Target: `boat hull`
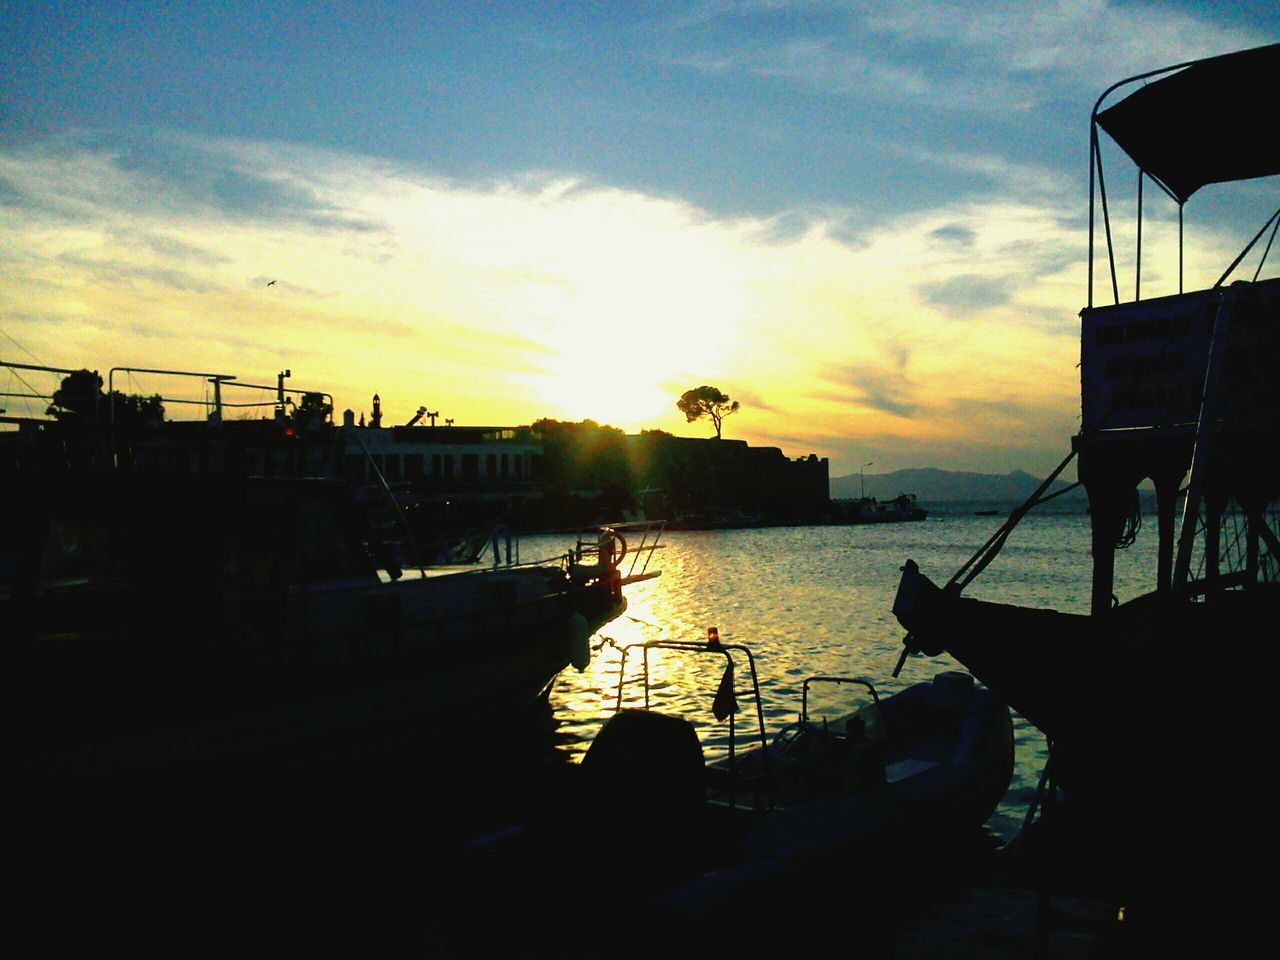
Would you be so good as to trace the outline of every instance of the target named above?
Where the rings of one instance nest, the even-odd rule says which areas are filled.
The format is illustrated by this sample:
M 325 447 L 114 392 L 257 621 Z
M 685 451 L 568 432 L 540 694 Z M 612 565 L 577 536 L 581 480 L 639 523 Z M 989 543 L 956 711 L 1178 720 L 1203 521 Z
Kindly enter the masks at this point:
M 1031 870 L 1053 887 L 1074 885 L 1175 917 L 1174 903 L 1194 910 L 1195 890 L 1204 877 L 1230 875 L 1226 850 L 1210 818 L 1222 806 L 1222 795 L 1270 744 L 1270 677 L 1263 671 L 1233 673 L 1231 701 L 1217 697 L 1213 676 L 1196 668 L 1207 655 L 1219 656 L 1223 644 L 1236 645 L 1273 621 L 1280 604 L 1280 585 L 1262 582 L 1242 591 L 1225 591 L 1195 603 L 1162 593 L 1142 597 L 1100 615 L 1082 616 L 945 596 L 908 562 L 894 611 L 925 653 L 948 652 L 1046 734 L 1052 744 L 1050 780 L 1062 798 L 1021 845 Z
M 587 636 L 626 607 L 616 583 L 607 577 L 575 577 L 559 566 L 524 566 L 377 574 L 346 514 L 350 495 L 340 484 L 133 477 L 77 477 L 39 487 L 20 535 L 16 576 L 0 588 L 0 617 L 13 629 L 10 663 L 20 727 L 14 770 L 33 791 L 56 791 L 66 784 L 259 755 L 325 755 L 324 745 L 338 738 L 382 739 L 396 732 L 429 729 L 443 720 L 532 706 L 561 669 L 587 653 Z
M 804 889 L 810 884 L 912 851 L 924 864 L 929 847 L 942 848 L 979 830 L 1008 790 L 1013 768 L 1013 732 L 1008 709 L 992 691 L 978 687 L 946 692 L 932 684 L 918 684 L 882 701 L 879 707 L 888 730 L 886 780 L 882 785 L 803 800 L 766 814 L 744 829 L 729 862 L 662 893 L 660 908 L 676 916 L 691 916 L 733 906 L 754 890 Z
M 574 792 L 539 820 L 474 843 L 457 873 L 459 898 L 469 903 L 476 888 L 503 901 L 522 899 L 540 914 L 543 902 L 529 899 L 543 864 L 553 859 L 569 875 L 597 868 L 604 850 L 608 864 L 621 843 L 616 869 L 607 869 L 610 895 L 662 928 L 686 935 L 723 930 L 719 924 L 731 917 L 741 935 L 740 908 L 767 899 L 770 910 L 802 909 L 823 888 L 841 902 L 886 882 L 891 864 L 923 869 L 955 847 L 971 844 L 1009 786 L 1013 763 L 1012 725 L 1007 707 L 989 691 L 972 685 L 920 684 L 880 702 L 887 740 L 837 733 L 851 728 L 833 722 L 829 743 L 822 723 L 808 728 L 819 744 L 797 761 L 795 748 L 775 740 L 765 755 L 755 750 L 738 756 L 733 790 L 726 788 L 721 764 L 705 765 L 696 733 L 685 719 L 647 711 L 621 710 L 604 725 L 579 767 Z M 582 811 L 608 811 L 599 829 L 583 829 Z M 774 771 L 766 782 L 756 778 L 763 761 Z M 605 912 L 597 921 L 606 933 L 612 914 Z

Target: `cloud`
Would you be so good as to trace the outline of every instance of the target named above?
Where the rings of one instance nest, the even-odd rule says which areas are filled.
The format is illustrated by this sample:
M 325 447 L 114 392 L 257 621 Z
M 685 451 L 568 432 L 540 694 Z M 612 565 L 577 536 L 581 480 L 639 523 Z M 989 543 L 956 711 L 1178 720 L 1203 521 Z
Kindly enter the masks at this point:
M 0 206 L 17 207 L 24 205 L 27 199 L 25 194 L 6 179 L 0 176 Z
M 114 259 L 100 259 L 63 252 L 56 257 L 58 265 L 71 271 L 83 279 L 90 279 L 96 282 L 114 284 L 122 287 L 141 288 L 161 286 L 172 290 L 197 293 L 210 293 L 219 290 L 219 283 L 174 267 L 158 265 L 132 265 L 118 262 Z
M 1209 11 L 1194 12 L 1151 3 L 1122 3 L 1105 0 L 1005 0 L 974 7 L 915 0 L 888 5 L 866 3 L 866 24 L 872 29 L 918 43 L 957 45 L 971 53 L 977 81 L 982 80 L 982 68 L 1018 75 L 1053 74 L 1092 91 L 1100 77 L 1119 77 L 1160 66 L 1270 42 L 1264 29 L 1219 24 Z
M 750 390 L 736 389 L 730 394 L 732 399 L 741 403 L 744 410 L 748 409 L 754 412 L 762 411 L 768 413 L 782 415 L 786 413 L 785 408 L 776 405 L 767 400 L 761 395 Z
M 897 417 L 911 418 L 919 406 L 912 383 L 905 373 L 911 357 L 911 350 L 903 345 L 883 351 L 885 356 L 878 362 L 830 369 L 823 374 L 823 379 L 837 386 L 837 390 L 822 390 L 816 396 L 837 402 L 856 403 Z
M 295 152 L 280 151 L 272 164 L 261 164 L 262 153 L 235 141 L 154 134 L 133 136 L 107 154 L 111 163 L 151 191 L 170 201 L 177 199 L 184 204 L 201 204 L 228 218 L 244 218 L 268 222 L 307 223 L 318 227 L 363 232 L 377 232 L 382 226 L 377 222 L 327 201 L 316 187 L 296 175 L 295 163 L 306 160 Z
M 956 223 L 950 223 L 930 231 L 930 236 L 944 242 L 957 244 L 962 247 L 971 247 L 978 236 L 976 231 L 967 225 Z
M 954 317 L 966 317 L 976 312 L 1008 303 L 1012 296 L 1013 278 L 968 274 L 956 276 L 940 282 L 919 284 L 917 288 L 925 302 Z
M 1004 0 L 979 7 L 914 0 L 893 3 L 798 0 L 793 2 L 700 5 L 694 18 L 703 28 L 674 31 L 666 62 L 712 75 L 740 75 L 767 82 L 783 82 L 812 92 L 877 102 L 986 113 L 1026 113 L 1064 91 L 1095 91 L 1100 77 L 1117 78 L 1161 66 L 1274 41 L 1265 25 L 1224 25 L 1209 11 L 1193 12 L 1164 5 L 1115 3 L 1104 0 Z

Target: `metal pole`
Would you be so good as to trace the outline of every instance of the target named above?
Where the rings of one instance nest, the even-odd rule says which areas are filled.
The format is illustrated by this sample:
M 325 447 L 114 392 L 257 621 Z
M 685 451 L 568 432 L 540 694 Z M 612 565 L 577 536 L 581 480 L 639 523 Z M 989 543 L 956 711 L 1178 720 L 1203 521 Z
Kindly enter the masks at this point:
M 278 374 L 277 393 L 277 402 L 276 419 L 283 419 L 285 412 L 285 396 L 284 379 L 291 377 L 291 369 L 286 369 Z
M 1087 291 L 1087 304 L 1090 309 L 1093 305 L 1094 272 L 1095 197 L 1096 192 L 1095 181 L 1095 168 L 1097 144 L 1096 104 L 1094 115 L 1091 119 L 1090 132 L 1089 193 L 1089 225 L 1088 248 Z
M 1138 175 L 1137 215 L 1136 250 L 1135 277 L 1135 302 L 1141 300 L 1141 264 L 1142 242 L 1143 204 L 1143 190 L 1144 172 L 1139 168 Z
M 1173 580 L 1173 588 L 1178 591 L 1186 586 L 1190 572 L 1191 557 L 1210 454 L 1212 436 L 1216 428 L 1216 416 L 1222 369 L 1225 363 L 1227 328 L 1236 290 L 1234 286 L 1220 293 L 1209 347 L 1189 480 L 1183 508 L 1183 513 Z

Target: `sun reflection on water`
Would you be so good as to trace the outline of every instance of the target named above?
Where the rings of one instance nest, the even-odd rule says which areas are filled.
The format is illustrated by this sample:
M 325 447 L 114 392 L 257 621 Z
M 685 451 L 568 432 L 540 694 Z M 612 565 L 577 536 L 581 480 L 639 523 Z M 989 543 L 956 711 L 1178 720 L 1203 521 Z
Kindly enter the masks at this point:
M 797 717 L 804 679 L 818 674 L 870 677 L 882 696 L 959 666 L 947 656 L 909 659 L 898 681 L 889 677 L 901 647 L 902 631 L 890 612 L 901 564 L 910 556 L 933 578 L 943 582 L 992 532 L 995 522 L 958 512 L 920 523 L 863 527 L 819 527 L 667 533 L 652 566 L 661 566 L 661 577 L 626 588 L 629 610 L 591 640 L 599 648 L 585 672 L 564 671 L 551 694 L 565 750 L 578 760 L 617 704 L 621 648 L 655 640 L 705 642 L 708 627 L 717 626 L 722 642 L 745 644 L 755 655 L 768 736 Z M 1017 530 L 1002 555 L 967 592 L 986 599 L 1084 612 L 1088 603 L 1089 563 L 1088 518 L 1081 512 L 1028 518 Z M 729 724 L 716 721 L 710 707 L 725 664 L 721 658 L 652 651 L 650 665 L 651 708 L 687 717 L 698 730 L 709 759 L 727 750 Z M 1015 772 L 1009 794 L 988 826 L 1006 837 L 1015 833 L 1047 755 L 1042 734 L 1015 717 Z M 1124 599 L 1147 589 L 1140 578 L 1154 568 L 1154 538 L 1139 540 L 1118 571 L 1117 592 Z M 739 747 L 757 735 L 747 664 L 739 656 L 735 682 L 740 711 L 736 718 Z M 856 704 L 848 688 L 815 687 L 811 693 L 810 716 L 837 716 Z M 635 651 L 628 655 L 623 705 L 642 705 L 641 659 Z

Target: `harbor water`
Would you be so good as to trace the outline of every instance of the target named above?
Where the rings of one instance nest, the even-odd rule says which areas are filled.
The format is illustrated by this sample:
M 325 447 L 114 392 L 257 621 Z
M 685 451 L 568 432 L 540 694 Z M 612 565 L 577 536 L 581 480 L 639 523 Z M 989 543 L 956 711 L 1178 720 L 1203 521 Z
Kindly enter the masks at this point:
M 816 675 L 864 676 L 873 680 L 882 695 L 960 666 L 948 656 L 909 658 L 898 680 L 891 677 L 905 634 L 891 613 L 901 565 L 910 557 L 940 586 L 989 538 L 1016 503 L 932 503 L 925 521 L 861 526 L 790 527 L 665 533 L 649 564 L 661 577 L 627 587 L 628 611 L 593 638 L 593 659 L 586 671 L 565 670 L 551 693 L 561 751 L 578 758 L 617 704 L 621 648 L 651 640 L 705 640 L 708 627 L 715 626 L 723 643 L 744 643 L 755 655 L 768 736 L 797 717 L 804 678 Z M 968 597 L 1087 614 L 1091 566 L 1089 520 L 1083 499 L 1062 498 L 1040 507 L 1020 523 L 995 561 L 965 590 Z M 724 659 L 653 650 L 650 662 L 651 706 L 687 717 L 698 727 L 709 757 L 727 750 L 729 724 L 714 719 L 711 708 Z M 1015 769 L 1009 792 L 986 827 L 1004 841 L 1016 835 L 1048 754 L 1042 734 L 1015 715 Z M 1156 542 L 1153 522 L 1129 549 L 1117 554 L 1116 595 L 1122 601 L 1148 591 L 1154 575 Z M 748 670 L 741 658 L 735 671 L 737 743 L 758 735 Z M 837 716 L 847 710 L 845 687 L 819 686 L 811 690 L 810 716 Z M 634 650 L 626 656 L 625 704 L 643 700 L 642 659 Z M 563 538 L 526 538 L 521 547 L 526 557 L 562 547 Z M 1081 697 L 1088 697 L 1088 678 L 1081 677 Z M 976 511 L 993 509 L 998 516 L 976 516 Z

